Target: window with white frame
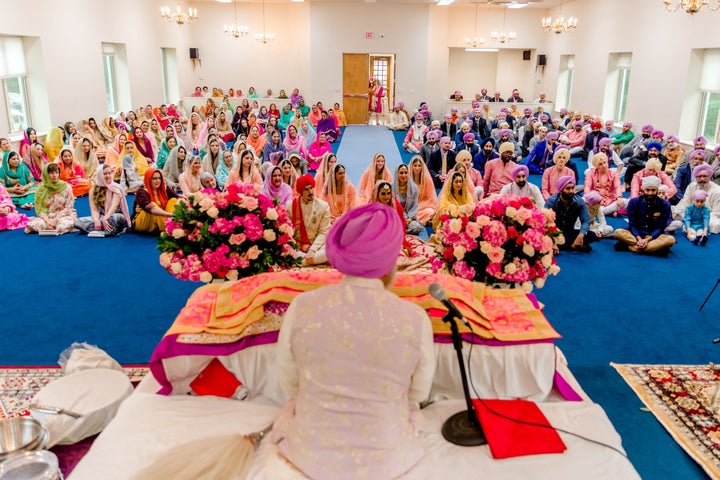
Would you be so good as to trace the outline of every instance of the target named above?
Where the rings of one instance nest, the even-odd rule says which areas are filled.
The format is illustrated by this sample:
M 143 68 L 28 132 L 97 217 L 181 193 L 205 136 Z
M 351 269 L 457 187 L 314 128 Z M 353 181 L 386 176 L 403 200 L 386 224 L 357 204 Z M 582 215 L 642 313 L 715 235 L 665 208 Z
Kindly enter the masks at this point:
M 7 37 L 0 37 L 0 78 L 2 78 L 3 97 L 6 105 L 7 119 L 11 134 L 19 133 L 32 124 L 26 79 L 27 73 L 22 37 Z
M 163 86 L 164 100 L 167 104 L 175 102 L 179 99 L 179 84 L 177 70 L 177 54 L 175 48 L 161 48 L 161 63 Z
M 617 53 L 610 53 L 608 61 L 608 66 L 603 104 L 603 117 L 608 118 L 612 118 L 620 122 L 624 121 L 627 109 L 628 95 L 629 89 L 632 57 L 632 53 L 628 52 L 621 52 Z
M 115 53 L 114 44 L 104 43 L 102 45 L 102 56 L 106 95 L 107 109 L 108 112 L 117 112 L 117 89 L 116 76 Z
M 572 97 L 574 74 L 574 55 L 561 55 L 560 60 L 560 69 L 558 77 L 556 96 L 556 108 L 570 108 Z
M 616 117 L 617 121 L 624 121 L 625 117 L 627 102 L 630 74 L 629 64 L 627 67 L 620 67 L 618 70 L 618 90 L 616 110 Z
M 697 131 L 697 135 L 701 135 L 708 139 L 708 142 L 715 145 L 720 144 L 720 49 L 709 49 L 704 52 L 699 90 L 700 90 L 702 106 L 700 112 Z

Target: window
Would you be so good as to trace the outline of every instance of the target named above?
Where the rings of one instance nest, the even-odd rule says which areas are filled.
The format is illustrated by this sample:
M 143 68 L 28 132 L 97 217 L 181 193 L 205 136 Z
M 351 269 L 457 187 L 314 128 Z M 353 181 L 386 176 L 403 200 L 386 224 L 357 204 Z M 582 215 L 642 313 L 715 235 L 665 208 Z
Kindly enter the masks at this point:
M 610 53 L 608 61 L 608 67 L 605 86 L 605 95 L 604 95 L 602 116 L 605 118 L 611 118 L 618 122 L 624 121 L 626 116 L 630 81 L 630 74 L 632 58 L 632 54 L 628 52 L 622 52 L 618 53 Z
M 556 108 L 569 108 L 571 104 L 574 75 L 574 55 L 562 55 L 560 59 L 560 71 L 558 76 L 558 80 L 556 96 Z
M 103 53 L 103 67 L 105 82 L 107 109 L 108 112 L 117 112 L 117 91 L 115 71 L 115 59 L 114 54 Z
M 369 55 L 370 76 L 379 81 L 384 88 L 385 92 L 385 96 L 383 100 L 383 112 L 389 111 L 386 105 L 393 105 L 394 89 L 394 55 L 383 54 L 383 55 Z
M 616 107 L 616 113 L 617 111 L 616 119 L 620 122 L 625 120 L 625 116 L 627 101 L 627 97 L 629 85 L 630 71 L 629 67 L 627 68 L 620 68 L 619 71 L 618 99 Z
M 377 57 L 372 59 L 372 75 L 376 80 L 380 81 L 381 85 L 386 86 L 388 85 L 387 81 L 388 77 L 388 58 Z
M 177 70 L 177 56 L 175 48 L 161 48 L 161 63 L 163 86 L 164 100 L 166 104 L 169 104 L 175 102 L 180 98 L 178 77 Z
M 704 136 L 712 144 L 720 144 L 720 92 L 706 92 L 703 92 L 703 103 L 698 134 Z
M 32 123 L 29 105 L 26 79 L 27 73 L 22 38 L 18 37 L 0 37 L 0 75 L 2 79 L 3 95 L 5 101 L 9 128 L 11 134 L 19 133 Z

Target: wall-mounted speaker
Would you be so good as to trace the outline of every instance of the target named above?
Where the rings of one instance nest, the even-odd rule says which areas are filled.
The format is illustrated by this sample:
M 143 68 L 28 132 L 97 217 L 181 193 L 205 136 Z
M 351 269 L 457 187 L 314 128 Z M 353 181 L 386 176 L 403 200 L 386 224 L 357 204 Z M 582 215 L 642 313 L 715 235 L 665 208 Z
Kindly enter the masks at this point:
M 523 60 L 526 61 L 530 61 L 531 57 L 531 50 L 525 50 L 522 52 L 523 56 Z
M 539 54 L 537 57 L 537 65 L 540 66 L 546 66 L 547 60 L 546 55 L 544 54 Z
M 197 48 L 191 48 L 190 47 L 189 52 L 190 59 L 199 59 L 199 49 Z

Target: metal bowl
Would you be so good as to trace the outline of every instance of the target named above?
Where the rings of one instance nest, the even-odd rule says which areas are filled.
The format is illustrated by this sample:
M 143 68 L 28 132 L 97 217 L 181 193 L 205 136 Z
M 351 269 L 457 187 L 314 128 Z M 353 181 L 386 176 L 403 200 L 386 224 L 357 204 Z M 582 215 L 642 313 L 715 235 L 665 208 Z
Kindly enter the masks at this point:
M 0 480 L 4 480 L 53 479 L 57 480 L 63 478 L 59 468 L 59 463 L 56 455 L 49 451 L 45 450 L 27 452 L 13 455 L 6 460 L 0 463 Z
M 47 442 L 47 431 L 40 422 L 31 417 L 15 417 L 1 420 L 0 421 L 0 460 L 4 459 L 9 455 L 41 448 L 43 443 Z

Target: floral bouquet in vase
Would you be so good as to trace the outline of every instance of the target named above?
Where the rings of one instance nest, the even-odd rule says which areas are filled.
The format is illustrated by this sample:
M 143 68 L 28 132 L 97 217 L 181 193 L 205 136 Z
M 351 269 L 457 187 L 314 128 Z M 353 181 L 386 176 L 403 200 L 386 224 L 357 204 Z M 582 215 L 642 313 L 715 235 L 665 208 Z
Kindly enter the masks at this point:
M 189 196 L 189 202 L 178 202 L 172 218 L 166 221 L 166 232 L 159 237 L 160 262 L 176 279 L 209 282 L 214 279 L 234 280 L 276 269 L 282 269 L 299 265 L 294 237 L 294 229 L 285 206 L 276 204 L 270 199 L 258 193 L 253 184 L 232 183 L 224 193 L 206 189 Z
M 432 261 L 434 272 L 444 268 L 458 277 L 488 283 L 521 284 L 526 291 L 530 291 L 533 284 L 541 289 L 548 275 L 556 275 L 560 270 L 553 255 L 553 246 L 564 241 L 562 234 L 555 224 L 555 214 L 553 210 L 537 208 L 529 198 L 512 195 L 499 195 L 480 201 L 469 215 L 461 213 L 457 216 L 443 215 L 436 235 L 439 241 L 436 250 L 438 257 Z

